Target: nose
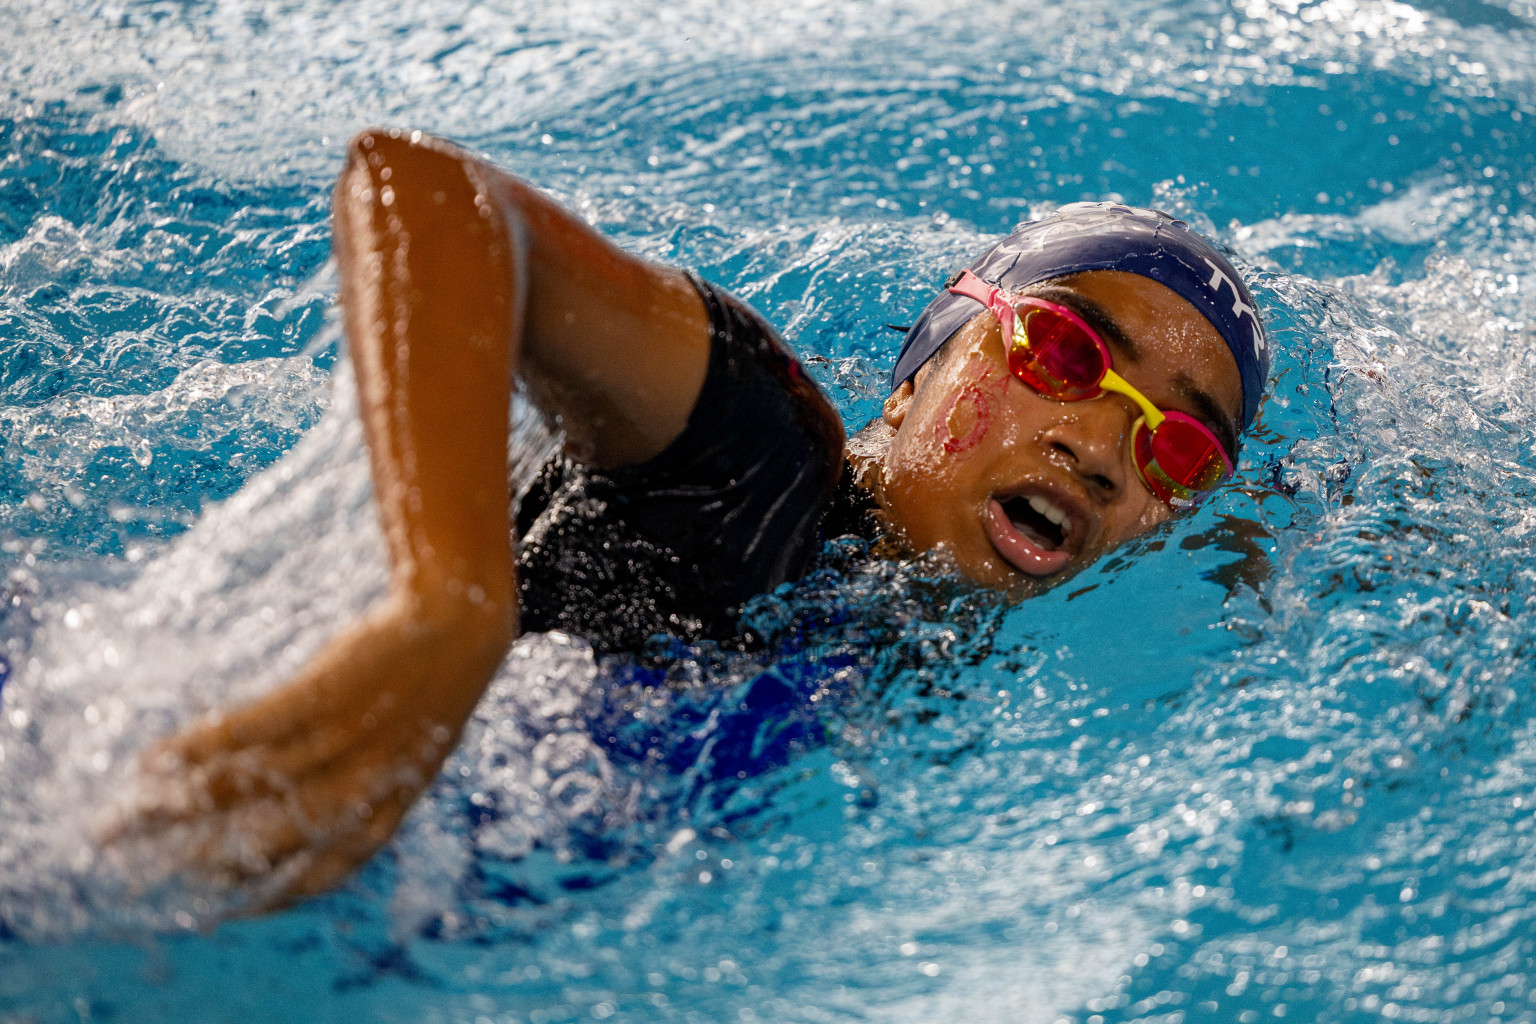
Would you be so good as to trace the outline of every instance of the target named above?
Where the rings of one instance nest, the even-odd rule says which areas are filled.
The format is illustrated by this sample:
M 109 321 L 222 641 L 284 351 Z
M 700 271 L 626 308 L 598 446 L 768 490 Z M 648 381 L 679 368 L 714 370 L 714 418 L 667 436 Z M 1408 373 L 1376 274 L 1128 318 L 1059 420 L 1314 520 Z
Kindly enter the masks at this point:
M 1047 457 L 1071 470 L 1086 482 L 1095 496 L 1109 501 L 1117 497 L 1133 482 L 1129 455 L 1132 427 L 1141 413 L 1127 397 L 1106 393 L 1096 399 L 1059 405 L 1059 413 L 1039 437 Z

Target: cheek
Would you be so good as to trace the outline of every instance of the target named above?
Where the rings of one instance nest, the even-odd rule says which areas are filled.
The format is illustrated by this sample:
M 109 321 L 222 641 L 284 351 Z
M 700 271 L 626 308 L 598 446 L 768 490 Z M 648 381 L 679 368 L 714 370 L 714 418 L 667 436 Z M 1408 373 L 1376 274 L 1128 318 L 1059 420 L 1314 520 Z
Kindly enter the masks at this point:
M 945 415 L 935 426 L 935 435 L 944 451 L 953 454 L 964 453 L 975 447 L 986 434 L 991 424 L 993 415 L 991 400 L 987 393 L 980 388 L 973 385 L 953 396 Z
M 1150 495 L 1145 495 L 1136 505 L 1121 509 L 1105 535 L 1105 551 L 1109 550 L 1144 534 L 1170 519 L 1173 514 L 1169 507 Z
M 997 401 L 1005 395 L 1008 384 L 1008 375 L 997 373 L 988 367 L 970 383 L 953 393 L 934 423 L 934 438 L 946 453 L 963 454 L 975 448 L 987 435 L 993 424 Z

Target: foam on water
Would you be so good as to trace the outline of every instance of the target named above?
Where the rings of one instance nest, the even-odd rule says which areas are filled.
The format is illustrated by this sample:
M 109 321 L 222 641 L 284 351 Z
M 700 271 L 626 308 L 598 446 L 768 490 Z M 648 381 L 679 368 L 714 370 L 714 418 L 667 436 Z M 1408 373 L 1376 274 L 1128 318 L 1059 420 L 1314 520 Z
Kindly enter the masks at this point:
M 215 1 L 14 5 L 0 14 L 0 402 L 6 679 L 0 698 L 0 1020 L 273 1018 L 550 1022 L 568 1020 L 1511 1020 L 1531 1017 L 1536 743 L 1532 706 L 1536 267 L 1536 10 L 1522 0 L 916 4 L 287 4 Z M 441 778 L 381 855 L 344 892 L 270 918 L 194 933 L 238 897 L 146 883 L 97 852 L 92 828 L 146 743 L 200 712 L 278 683 L 387 584 L 348 372 L 328 319 L 326 193 L 345 137 L 381 119 L 453 134 L 548 186 L 629 247 L 701 269 L 780 323 L 855 425 L 877 410 L 896 335 L 947 271 L 1018 218 L 1085 197 L 1158 204 L 1216 234 L 1256 269 L 1276 348 L 1275 387 L 1232 489 L 1057 591 L 1012 609 L 952 584 L 929 562 L 867 563 L 855 547 L 748 612 L 773 645 L 765 656 L 671 647 L 600 665 L 580 641 L 556 635 L 519 640 Z M 522 404 L 514 411 L 514 479 L 523 480 L 551 443 Z

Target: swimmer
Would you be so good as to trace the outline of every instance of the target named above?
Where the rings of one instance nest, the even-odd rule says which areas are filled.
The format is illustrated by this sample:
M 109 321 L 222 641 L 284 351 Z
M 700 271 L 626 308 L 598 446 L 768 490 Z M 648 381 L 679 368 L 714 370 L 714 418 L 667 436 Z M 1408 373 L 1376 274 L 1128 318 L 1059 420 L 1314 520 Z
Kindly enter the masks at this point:
M 632 648 L 656 632 L 728 640 L 742 602 L 806 571 L 824 539 L 856 532 L 893 551 L 937 552 L 973 582 L 1024 597 L 1066 580 L 1108 551 L 1195 505 L 1233 471 L 1241 433 L 1253 421 L 1267 373 L 1267 349 L 1253 300 L 1237 272 L 1213 247 L 1164 214 L 1111 204 L 1076 204 L 1013 232 L 952 278 L 906 334 L 882 416 L 847 443 L 838 414 L 770 328 L 744 304 L 695 276 L 624 253 L 530 185 L 446 143 L 420 134 L 375 131 L 354 139 L 334 195 L 334 238 L 341 302 L 392 573 L 387 599 L 331 641 L 298 676 L 255 702 L 211 717 L 163 743 L 145 759 L 140 794 L 110 834 L 177 840 L 184 869 L 223 884 L 252 883 L 269 906 L 332 888 L 382 845 L 438 770 L 519 631 L 567 629 L 604 651 Z M 565 443 L 509 526 L 507 426 L 514 379 L 520 379 Z

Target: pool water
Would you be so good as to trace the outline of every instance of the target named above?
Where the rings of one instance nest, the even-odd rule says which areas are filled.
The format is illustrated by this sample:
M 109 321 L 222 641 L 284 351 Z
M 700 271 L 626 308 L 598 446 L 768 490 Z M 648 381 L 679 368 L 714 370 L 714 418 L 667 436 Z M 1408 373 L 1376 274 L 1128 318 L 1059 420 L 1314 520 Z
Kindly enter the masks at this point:
M 287 2 L 43 2 L 0 9 L 0 586 L 0 1021 L 356 1020 L 548 1023 L 570 1021 L 1471 1021 L 1536 1019 L 1536 389 L 1536 7 L 1526 0 L 1169 0 L 860 4 Z M 1213 233 L 1254 271 L 1277 353 L 1272 388 L 1234 484 L 1193 516 L 1141 540 L 1055 592 L 1012 608 L 955 584 L 934 562 L 873 563 L 842 547 L 811 577 L 749 608 L 771 651 L 749 657 L 671 645 L 607 664 L 560 635 L 520 639 L 444 775 L 386 850 L 344 891 L 267 918 L 212 925 L 241 895 L 198 891 L 96 850 L 93 831 L 146 743 L 202 711 L 278 683 L 382 589 L 385 573 L 328 264 L 328 192 L 349 134 L 371 122 L 420 127 L 453 137 L 539 182 L 629 248 L 701 270 L 778 323 L 855 426 L 877 409 L 897 337 L 941 279 L 987 239 L 1056 204 L 1097 197 L 1160 206 Z M 514 477 L 522 480 L 551 442 L 520 403 L 514 415 Z

